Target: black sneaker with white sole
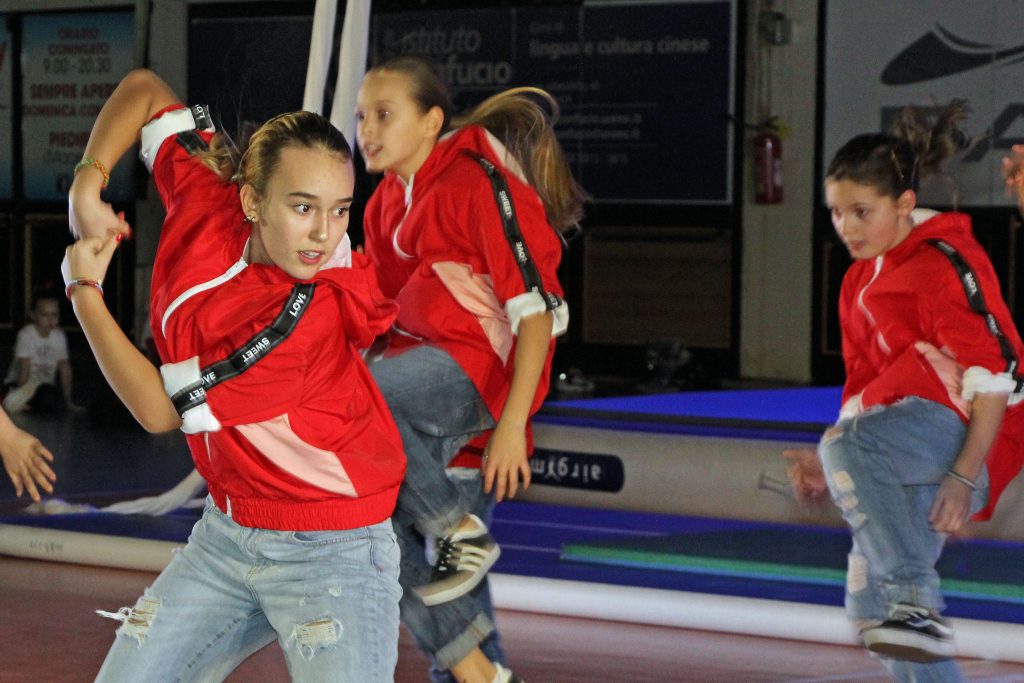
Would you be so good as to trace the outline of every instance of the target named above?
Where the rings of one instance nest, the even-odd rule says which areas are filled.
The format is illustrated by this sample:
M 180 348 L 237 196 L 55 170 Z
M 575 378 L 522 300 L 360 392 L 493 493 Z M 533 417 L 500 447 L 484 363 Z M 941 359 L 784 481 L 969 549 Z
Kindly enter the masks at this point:
M 468 531 L 460 531 L 437 540 L 437 556 L 430 582 L 413 589 L 426 605 L 432 606 L 453 600 L 468 593 L 479 584 L 500 555 L 500 549 L 484 523 L 477 516 L 469 515 L 475 523 L 475 528 Z
M 893 609 L 890 618 L 878 625 L 864 630 L 861 635 L 868 650 L 883 656 L 920 663 L 928 663 L 948 659 L 954 656 L 956 652 L 953 640 L 953 630 L 937 614 L 926 608 L 904 604 L 897 604 Z

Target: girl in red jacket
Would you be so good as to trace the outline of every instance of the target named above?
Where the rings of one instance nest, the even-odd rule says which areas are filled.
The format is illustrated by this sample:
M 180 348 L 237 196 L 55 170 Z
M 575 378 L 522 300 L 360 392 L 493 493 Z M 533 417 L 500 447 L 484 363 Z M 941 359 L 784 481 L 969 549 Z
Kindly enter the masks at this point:
M 358 351 L 392 323 L 396 306 L 380 293 L 366 259 L 346 252 L 345 236 L 354 184 L 350 150 L 342 134 L 321 117 L 304 111 L 282 115 L 263 124 L 240 150 L 215 133 L 204 107 L 185 107 L 161 79 L 142 69 L 126 76 L 100 111 L 70 193 L 72 225 L 83 238 L 69 249 L 63 267 L 69 298 L 106 379 L 140 422 L 151 432 L 182 428 L 211 495 L 186 545 L 133 607 L 114 616 L 124 621 L 97 680 L 220 680 L 248 655 L 275 637 L 281 645 L 293 680 L 390 681 L 397 657 L 399 553 L 390 519 L 404 470 L 400 437 Z M 167 212 L 153 269 L 150 322 L 163 364 L 158 372 L 124 335 L 104 305 L 101 283 L 113 253 L 129 226 L 99 198 L 110 168 L 140 136 L 140 156 L 149 167 Z
M 845 601 L 850 619 L 859 627 L 866 647 L 877 654 L 899 681 L 963 681 L 953 657 L 952 631 L 940 615 L 944 606 L 935 567 L 947 535 L 957 531 L 973 512 L 988 517 L 1002 490 L 1020 468 L 1024 417 L 1017 405 L 1021 384 L 1019 361 L 1024 351 L 989 259 L 973 236 L 969 216 L 957 212 L 939 213 L 915 207 L 919 181 L 965 144 L 966 138 L 956 127 L 966 114 L 964 102 L 954 102 L 930 124 L 914 110 L 904 111 L 891 134 L 858 135 L 838 150 L 826 173 L 825 195 L 835 229 L 854 260 L 842 284 L 840 310 L 846 379 L 840 420 L 826 432 L 819 447 L 828 489 L 853 533 Z
M 368 71 L 357 97 L 358 139 L 369 172 L 385 173 L 365 212 L 366 252 L 377 268 L 384 293 L 398 300 L 400 312 L 391 332 L 388 353 L 370 368 L 398 424 L 410 465 L 394 516 L 402 550 L 402 617 L 445 681 L 449 669 L 459 681 L 507 681 L 512 675 L 502 666 L 484 575 L 497 556 L 497 548 L 486 526 L 493 504 L 529 484 L 530 419 L 546 393 L 555 337 L 566 329 L 568 313 L 556 275 L 562 247 L 558 232 L 580 219 L 583 194 L 572 178 L 545 111 L 529 96 L 536 95 L 555 106 L 548 94 L 532 89 L 509 91 L 486 100 L 449 132 L 451 104 L 445 83 L 431 64 L 416 57 L 396 57 Z M 427 538 L 437 538 L 437 560 L 433 568 L 424 557 Z M 457 453 L 470 441 L 477 454 Z

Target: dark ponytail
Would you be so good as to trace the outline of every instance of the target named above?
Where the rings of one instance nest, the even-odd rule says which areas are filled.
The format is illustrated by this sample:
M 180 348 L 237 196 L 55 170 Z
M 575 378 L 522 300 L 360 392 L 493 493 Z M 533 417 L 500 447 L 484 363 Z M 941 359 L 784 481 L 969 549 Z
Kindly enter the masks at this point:
M 835 154 L 826 172 L 826 181 L 850 180 L 857 183 L 874 187 L 881 194 L 897 198 L 907 190 L 918 191 L 922 178 L 942 173 L 942 165 L 948 159 L 971 146 L 977 140 L 967 135 L 961 128 L 970 111 L 965 100 L 953 100 L 933 118 L 918 108 L 909 106 L 900 111 L 887 133 L 864 134 L 852 138 Z

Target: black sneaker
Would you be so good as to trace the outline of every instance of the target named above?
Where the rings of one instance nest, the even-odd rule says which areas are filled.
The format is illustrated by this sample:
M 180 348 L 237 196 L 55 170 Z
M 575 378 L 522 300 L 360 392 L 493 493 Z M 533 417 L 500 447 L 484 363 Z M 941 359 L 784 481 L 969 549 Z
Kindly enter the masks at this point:
M 437 558 L 429 583 L 414 589 L 415 593 L 420 596 L 425 605 L 432 606 L 453 600 L 466 594 L 478 585 L 500 554 L 500 549 L 484 523 L 474 515 L 469 515 L 475 522 L 476 528 L 469 531 L 459 531 L 452 535 L 437 540 Z
M 926 608 L 904 604 L 897 604 L 893 609 L 890 619 L 877 626 L 866 629 L 861 634 L 867 649 L 872 652 L 892 658 L 920 663 L 928 663 L 948 659 L 956 655 L 952 629 L 935 613 Z

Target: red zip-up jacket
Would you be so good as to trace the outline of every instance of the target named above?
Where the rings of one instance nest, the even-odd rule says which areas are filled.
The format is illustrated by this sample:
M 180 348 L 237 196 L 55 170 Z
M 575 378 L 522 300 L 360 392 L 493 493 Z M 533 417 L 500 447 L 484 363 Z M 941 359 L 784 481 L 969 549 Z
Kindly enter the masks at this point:
M 219 508 L 243 526 L 293 531 L 347 529 L 378 523 L 391 516 L 406 466 L 400 438 L 389 411 L 358 351 L 391 326 L 397 306 L 380 292 L 373 270 L 363 256 L 353 253 L 351 267 L 324 268 L 316 275 L 313 295 L 292 334 L 241 375 L 208 389 L 205 403 L 186 412 L 182 419 L 194 460 Z M 282 309 L 296 281 L 274 265 L 249 264 L 243 259 L 249 234 L 236 185 L 224 182 L 185 149 L 199 138 L 209 142 L 211 130 L 197 131 L 191 110 L 174 106 L 157 115 L 142 131 L 141 156 L 150 168 L 167 212 L 154 265 L 150 315 L 154 339 L 164 365 L 160 368 L 169 396 L 199 378 L 200 369 L 227 357 L 270 324 Z
M 561 243 L 536 192 L 528 185 L 500 142 L 480 126 L 468 126 L 444 137 L 408 183 L 388 171 L 368 203 L 363 222 L 367 253 L 377 268 L 383 292 L 398 301 L 401 310 L 390 338 L 392 350 L 426 342 L 444 349 L 471 379 L 495 419 L 500 417 L 511 382 L 516 332 L 521 318 L 548 310 L 544 296 L 528 290 L 506 235 L 490 181 L 477 159 L 482 156 L 501 169 L 508 185 L 526 247 L 546 292 L 559 296 L 559 305 L 554 311 L 553 337 L 565 332 L 569 314 L 556 273 L 561 257 Z M 547 392 L 554 346 L 553 338 L 530 414 L 538 410 Z M 479 457 L 463 453 L 452 465 L 479 466 Z
M 970 217 L 956 212 L 936 214 L 917 209 L 913 216 L 917 224 L 903 242 L 875 259 L 855 261 L 844 277 L 840 298 L 840 316 L 847 378 L 843 394 L 845 414 L 878 405 L 891 405 L 904 397 L 917 396 L 948 406 L 968 422 L 964 408 L 976 392 L 1014 392 L 1024 347 L 1004 300 L 991 262 L 972 234 Z M 1024 412 L 1015 393 L 986 462 L 990 476 L 990 504 L 975 517 L 989 519 L 1001 493 L 1024 465 Z M 936 365 L 917 346 L 922 341 L 949 355 L 965 370 L 961 396 L 951 392 Z M 958 268 L 943 251 L 931 243 L 937 239 L 956 250 L 966 268 L 966 282 L 982 296 L 990 318 L 972 309 Z

